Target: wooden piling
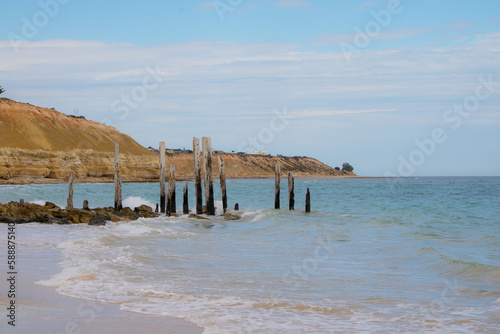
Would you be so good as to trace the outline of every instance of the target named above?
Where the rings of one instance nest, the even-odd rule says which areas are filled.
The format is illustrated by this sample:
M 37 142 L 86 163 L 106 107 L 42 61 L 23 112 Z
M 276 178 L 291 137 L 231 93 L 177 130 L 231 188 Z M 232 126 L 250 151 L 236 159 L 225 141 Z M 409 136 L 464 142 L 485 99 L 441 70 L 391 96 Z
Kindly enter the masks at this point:
M 115 171 L 114 178 L 115 188 L 115 192 L 114 211 L 118 211 L 122 209 L 122 204 L 121 183 L 121 174 L 119 168 L 119 144 L 117 140 L 115 143 Z
M 20 199 L 19 202 L 22 207 L 24 204 L 24 199 Z
M 207 215 L 215 215 L 214 199 L 213 192 L 213 183 L 212 164 L 212 160 L 211 137 L 202 137 L 202 148 L 204 160 L 204 168 L 205 190 L 206 212 Z
M 186 180 L 185 185 L 183 191 L 183 214 L 189 214 L 189 210 L 188 195 L 188 180 Z
M 202 207 L 203 207 L 202 195 L 201 172 L 200 151 L 200 147 L 199 138 L 193 138 L 193 146 L 194 162 L 195 184 L 196 209 L 196 214 L 199 215 L 203 213 Z
M 67 202 L 67 208 L 72 209 L 73 207 L 73 188 L 74 172 L 70 172 L 69 177 L 69 188 Z
M 160 153 L 159 161 L 160 177 L 160 207 L 161 213 L 165 213 L 166 202 L 165 183 L 165 142 L 160 142 L 160 149 L 159 147 Z
M 90 210 L 89 207 L 89 205 L 88 200 L 84 200 L 83 203 L 83 210 Z
M 277 163 L 275 169 L 275 209 L 280 209 L 280 165 L 281 164 Z
M 227 195 L 226 190 L 225 169 L 224 158 L 219 155 L 218 158 L 219 167 L 220 181 L 221 186 L 222 198 L 223 212 L 226 213 L 227 209 Z
M 305 203 L 305 212 L 308 213 L 310 212 L 310 192 L 308 187 L 307 189 Z
M 169 211 L 172 213 L 176 213 L 176 190 L 175 185 L 175 165 L 171 163 L 170 168 L 169 191 Z
M 239 211 L 239 205 L 237 202 L 234 207 L 234 209 L 235 211 Z
M 293 172 L 290 171 L 288 175 L 288 183 L 289 201 L 289 210 L 294 210 L 294 203 L 295 205 L 294 196 L 294 181 Z

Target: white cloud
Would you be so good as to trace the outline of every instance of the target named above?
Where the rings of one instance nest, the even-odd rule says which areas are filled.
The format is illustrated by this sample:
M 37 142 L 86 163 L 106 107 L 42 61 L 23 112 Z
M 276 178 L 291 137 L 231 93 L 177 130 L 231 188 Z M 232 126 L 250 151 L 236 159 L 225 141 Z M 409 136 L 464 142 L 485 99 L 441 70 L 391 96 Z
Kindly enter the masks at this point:
M 423 126 L 430 122 L 442 122 L 442 113 L 455 102 L 460 102 L 476 88 L 479 75 L 494 74 L 494 81 L 500 81 L 498 74 L 498 62 L 500 51 L 500 33 L 477 36 L 473 41 L 458 46 L 437 48 L 413 47 L 365 51 L 353 54 L 352 61 L 348 64 L 341 52 L 304 51 L 305 46 L 282 43 L 243 44 L 205 40 L 153 46 L 141 46 L 128 44 L 64 40 L 28 43 L 18 54 L 13 52 L 8 41 L 0 41 L 0 70 L 1 84 L 7 91 L 2 96 L 71 113 L 75 107 L 89 119 L 100 121 L 104 120 L 148 146 L 167 136 L 174 146 L 184 147 L 196 135 L 214 133 L 237 143 L 267 126 L 275 108 L 287 107 L 291 115 L 297 116 L 294 124 L 304 128 L 304 132 L 316 136 L 333 136 L 328 127 L 339 123 L 340 117 L 351 132 L 364 135 L 379 127 L 390 126 L 395 129 L 403 127 L 414 121 Z M 143 84 L 144 77 L 148 74 L 147 67 L 160 68 L 165 79 L 126 114 L 113 112 L 111 105 L 113 101 Z M 287 147 L 295 137 L 287 134 L 288 128 L 273 143 L 278 149 Z M 491 124 L 491 117 L 477 113 L 472 124 Z M 492 108 L 493 100 L 482 102 L 481 108 Z M 248 124 L 252 124 L 257 130 L 245 134 Z M 165 130 L 165 123 L 175 122 L 176 126 Z M 282 143 L 281 138 L 288 138 Z
M 347 115 L 358 114 L 384 112 L 393 112 L 398 110 L 393 108 L 391 109 L 372 109 L 350 110 L 303 110 L 292 114 L 298 117 L 317 117 L 330 116 Z

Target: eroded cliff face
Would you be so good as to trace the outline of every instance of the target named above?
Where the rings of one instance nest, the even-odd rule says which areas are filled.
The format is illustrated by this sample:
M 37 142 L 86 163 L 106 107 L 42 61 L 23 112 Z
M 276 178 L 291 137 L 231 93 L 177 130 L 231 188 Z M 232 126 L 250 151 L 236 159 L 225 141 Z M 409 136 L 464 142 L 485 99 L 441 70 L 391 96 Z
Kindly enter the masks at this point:
M 74 172 L 77 182 L 112 181 L 114 172 L 114 141 L 120 142 L 120 169 L 124 181 L 153 181 L 159 179 L 159 155 L 151 153 L 128 136 L 118 132 L 115 128 L 81 118 L 70 117 L 51 109 L 41 108 L 0 98 L 0 183 L 30 183 L 61 182 L 68 178 L 69 172 Z M 297 177 L 318 177 L 355 176 L 355 174 L 336 170 L 312 158 L 302 157 L 277 157 L 234 154 L 221 154 L 225 161 L 227 178 L 259 178 L 274 177 L 275 164 L 280 162 L 282 175 L 292 170 Z M 193 154 L 167 154 L 166 172 L 168 178 L 169 164 L 176 164 L 176 179 L 192 179 L 194 175 Z M 218 155 L 213 155 L 214 178 L 218 176 Z
M 76 179 L 81 182 L 104 181 L 112 181 L 114 172 L 114 154 L 110 152 L 97 152 L 90 150 L 76 150 L 69 152 L 48 152 L 41 150 L 27 150 L 8 148 L 0 148 L 0 178 L 7 182 L 19 183 L 51 181 L 46 179 L 59 180 L 66 180 L 70 172 L 74 172 Z M 355 174 L 336 170 L 312 158 L 300 157 L 280 157 L 254 156 L 234 154 L 221 154 L 225 162 L 227 178 L 263 178 L 274 177 L 275 164 L 280 162 L 282 175 L 286 175 L 289 171 L 293 171 L 296 177 L 320 177 L 355 176 Z M 159 179 L 159 155 L 134 155 L 120 154 L 120 168 L 124 181 L 154 181 Z M 176 164 L 176 178 L 180 180 L 194 178 L 194 163 L 192 154 L 175 154 L 166 156 L 166 175 L 169 179 L 169 164 Z M 218 165 L 218 155 L 213 155 L 213 167 L 214 177 L 219 176 Z

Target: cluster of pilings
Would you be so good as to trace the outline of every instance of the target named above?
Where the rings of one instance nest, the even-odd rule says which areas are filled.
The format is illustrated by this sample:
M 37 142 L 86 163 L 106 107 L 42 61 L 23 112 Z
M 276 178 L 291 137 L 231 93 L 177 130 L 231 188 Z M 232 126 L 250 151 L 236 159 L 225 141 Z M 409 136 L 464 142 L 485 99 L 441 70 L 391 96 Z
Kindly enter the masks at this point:
M 280 209 L 280 178 L 281 176 L 280 165 L 281 164 L 277 163 L 275 169 L 275 209 Z M 294 182 L 293 171 L 289 171 L 288 174 L 288 184 L 289 210 L 294 210 L 295 206 Z M 305 212 L 308 213 L 310 212 L 310 192 L 308 187 L 307 189 L 305 201 Z
M 215 215 L 215 209 L 213 185 L 212 156 L 211 137 L 202 137 L 202 150 L 200 150 L 200 142 L 199 138 L 193 138 L 194 172 L 196 207 L 195 211 L 197 215 L 203 213 L 202 184 L 201 173 L 201 151 L 203 151 L 203 158 L 205 205 L 207 215 Z M 175 187 L 175 165 L 170 165 L 170 176 L 168 192 L 165 191 L 165 142 L 160 142 L 160 159 L 159 163 L 160 169 L 160 212 L 169 215 L 176 212 Z M 224 158 L 219 156 L 218 159 L 223 208 L 224 214 L 227 210 L 227 201 L 225 175 Z M 188 197 L 188 181 L 186 181 L 183 192 L 183 214 L 189 214 Z
M 211 137 L 202 137 L 202 149 L 200 152 L 200 142 L 199 138 L 193 138 L 194 173 L 195 189 L 196 207 L 195 211 L 197 215 L 203 214 L 202 184 L 201 171 L 201 152 L 203 152 L 204 190 L 205 196 L 205 213 L 208 215 L 215 215 L 213 184 Z M 165 161 L 165 142 L 160 142 L 159 171 L 160 169 L 160 200 L 159 211 L 168 215 L 175 214 L 176 210 L 175 177 L 175 164 L 170 164 L 170 174 L 168 191 L 165 186 Z M 119 165 L 119 144 L 115 141 L 115 171 L 114 175 L 115 189 L 115 194 L 114 209 L 118 211 L 122 209 L 121 184 L 122 180 Z M 223 212 L 226 213 L 227 209 L 227 200 L 225 170 L 224 159 L 219 154 L 218 158 L 220 181 L 222 196 Z M 280 179 L 281 175 L 280 164 L 277 163 L 275 169 L 275 209 L 280 209 Z M 291 170 L 288 174 L 288 184 L 289 210 L 294 210 L 295 205 L 294 190 L 294 178 L 293 173 Z M 188 195 L 188 180 L 186 180 L 183 191 L 183 214 L 189 214 Z M 70 175 L 70 185 L 68 203 L 68 207 L 72 207 L 72 192 L 73 172 Z M 308 187 L 307 189 L 305 203 L 305 212 L 310 212 L 310 192 Z M 237 211 L 238 204 L 234 207 Z

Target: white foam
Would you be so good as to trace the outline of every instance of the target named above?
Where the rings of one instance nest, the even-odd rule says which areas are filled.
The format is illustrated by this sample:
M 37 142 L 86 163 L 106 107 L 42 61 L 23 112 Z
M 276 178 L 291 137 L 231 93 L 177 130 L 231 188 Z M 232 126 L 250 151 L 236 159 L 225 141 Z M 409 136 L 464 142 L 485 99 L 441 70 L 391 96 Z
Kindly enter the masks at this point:
M 35 204 L 43 206 L 45 205 L 46 201 L 42 200 L 35 200 L 28 202 L 34 204 Z
M 131 196 L 122 201 L 123 207 L 128 207 L 132 209 L 132 210 L 137 207 L 141 205 L 146 205 L 152 208 L 153 210 L 156 206 L 156 204 L 152 202 L 138 196 Z

